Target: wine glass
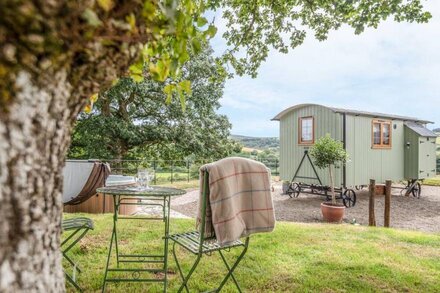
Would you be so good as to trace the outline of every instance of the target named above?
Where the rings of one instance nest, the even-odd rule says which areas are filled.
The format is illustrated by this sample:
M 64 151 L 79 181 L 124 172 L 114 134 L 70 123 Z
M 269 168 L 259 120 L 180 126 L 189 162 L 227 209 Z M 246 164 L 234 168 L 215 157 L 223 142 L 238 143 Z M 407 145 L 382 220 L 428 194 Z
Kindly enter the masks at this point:
M 155 173 L 154 170 L 148 170 L 148 172 L 146 178 L 146 188 L 148 189 L 152 189 L 152 187 L 148 184 L 153 181 L 155 177 Z
M 137 176 L 139 185 L 139 189 L 145 189 L 147 184 L 148 187 L 147 179 L 148 181 L 148 173 L 146 169 L 138 169 L 138 171 Z

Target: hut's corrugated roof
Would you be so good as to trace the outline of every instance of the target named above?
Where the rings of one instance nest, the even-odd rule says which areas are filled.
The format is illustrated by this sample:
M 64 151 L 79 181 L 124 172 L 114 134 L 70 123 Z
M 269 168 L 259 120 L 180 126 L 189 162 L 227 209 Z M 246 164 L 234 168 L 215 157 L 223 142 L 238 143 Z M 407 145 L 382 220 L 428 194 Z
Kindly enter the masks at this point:
M 347 109 L 331 107 L 326 106 L 317 104 L 299 104 L 288 108 L 284 110 L 275 116 L 272 120 L 280 120 L 282 116 L 283 116 L 291 111 L 312 105 L 319 106 L 330 109 L 334 112 L 339 113 L 344 113 L 359 116 L 364 116 L 381 118 L 397 120 L 408 121 L 416 122 L 425 124 L 429 123 L 433 123 L 433 122 L 413 117 L 389 114 L 374 112 L 363 111 Z
M 437 134 L 418 123 L 412 122 L 405 122 L 405 124 L 406 126 L 414 131 L 421 136 L 426 137 L 437 137 Z

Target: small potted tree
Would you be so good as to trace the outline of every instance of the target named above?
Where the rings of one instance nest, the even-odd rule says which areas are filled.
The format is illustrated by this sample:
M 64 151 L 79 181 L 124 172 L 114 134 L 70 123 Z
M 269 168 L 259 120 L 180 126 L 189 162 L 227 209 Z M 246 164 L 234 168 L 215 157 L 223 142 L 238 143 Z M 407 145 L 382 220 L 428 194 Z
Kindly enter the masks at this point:
M 309 153 L 313 159 L 316 166 L 321 169 L 328 168 L 332 198 L 330 202 L 324 202 L 320 205 L 324 220 L 328 222 L 341 222 L 345 211 L 345 206 L 337 203 L 334 185 L 333 168 L 339 164 L 345 164 L 348 159 L 348 155 L 343 146 L 342 142 L 332 139 L 328 133 L 327 135 L 317 140 L 310 150 Z

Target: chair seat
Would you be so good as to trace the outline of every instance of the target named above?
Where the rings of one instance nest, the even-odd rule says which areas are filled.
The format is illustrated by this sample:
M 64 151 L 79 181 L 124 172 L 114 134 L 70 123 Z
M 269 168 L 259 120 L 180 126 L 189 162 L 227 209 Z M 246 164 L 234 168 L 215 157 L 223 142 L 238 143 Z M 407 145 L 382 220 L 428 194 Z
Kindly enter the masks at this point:
M 199 254 L 200 239 L 200 235 L 198 231 L 189 232 L 171 235 L 170 240 L 174 241 L 191 252 L 195 254 Z M 225 246 L 220 246 L 217 242 L 215 238 L 212 239 L 208 239 L 203 242 L 203 248 L 202 253 L 208 253 L 214 251 L 226 249 L 239 246 L 244 246 L 244 242 L 237 240 Z
M 84 217 L 77 217 L 79 218 L 75 218 L 63 220 L 62 225 L 62 227 L 63 231 L 67 231 L 76 229 L 81 228 L 94 229 L 93 221 L 91 219 Z

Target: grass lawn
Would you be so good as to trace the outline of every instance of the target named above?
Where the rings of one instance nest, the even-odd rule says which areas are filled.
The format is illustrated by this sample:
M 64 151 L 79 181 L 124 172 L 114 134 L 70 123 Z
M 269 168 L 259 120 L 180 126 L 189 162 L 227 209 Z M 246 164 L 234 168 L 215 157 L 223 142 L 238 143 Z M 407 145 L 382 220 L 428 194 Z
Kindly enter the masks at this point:
M 440 186 L 440 176 L 435 176 L 437 177 L 428 178 L 430 179 L 425 179 L 423 182 L 424 185 L 429 185 Z
M 307 224 L 278 222 L 274 233 L 254 235 L 251 239 L 249 250 L 235 274 L 245 292 L 360 292 L 438 292 L 440 285 L 440 235 L 390 229 L 347 225 Z M 72 251 L 73 258 L 84 268 L 79 280 L 86 292 L 98 292 L 102 282 L 109 239 L 112 227 L 112 215 L 85 215 L 94 219 L 95 227 Z M 120 229 L 120 252 L 140 253 L 144 250 L 158 249 L 161 242 L 149 240 L 160 237 L 164 227 L 157 222 L 133 221 L 125 220 L 118 223 Z M 190 283 L 191 293 L 214 289 L 225 272 L 219 256 L 215 255 L 202 260 Z M 160 285 L 125 283 L 116 285 L 108 284 L 108 292 L 160 292 Z M 187 231 L 194 228 L 194 220 L 180 219 L 171 219 L 171 232 Z M 180 283 L 175 264 L 170 253 L 169 269 L 170 273 L 169 292 L 175 292 Z M 184 271 L 188 271 L 194 257 L 187 252 L 179 248 Z M 232 285 L 228 283 L 223 292 L 235 292 Z M 79 215 L 65 214 L 66 218 Z M 69 285 L 67 290 L 74 292 Z

